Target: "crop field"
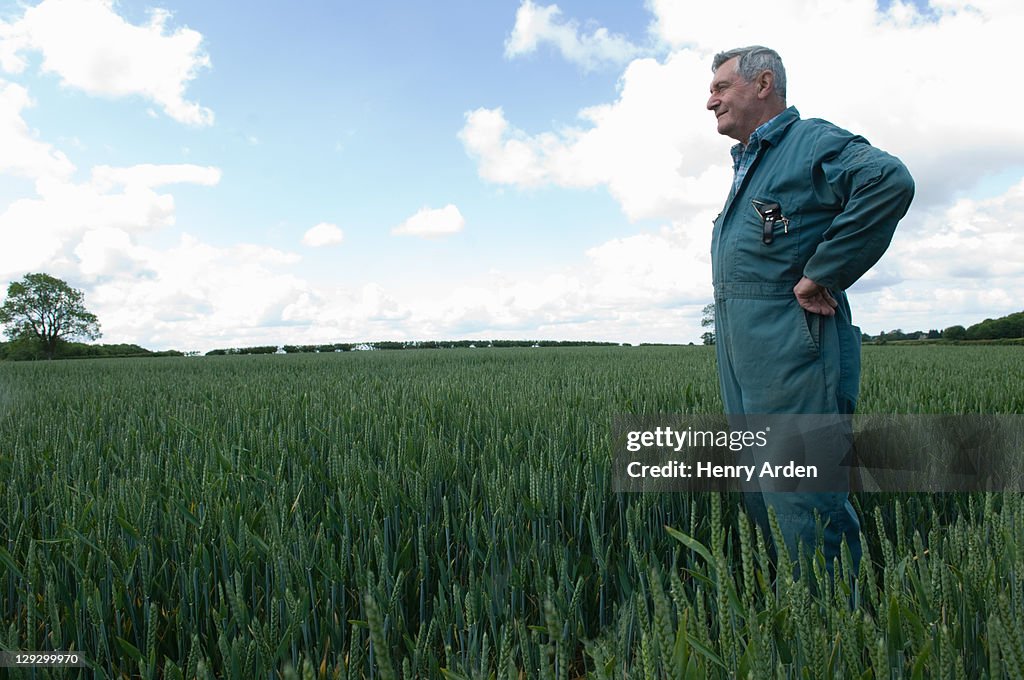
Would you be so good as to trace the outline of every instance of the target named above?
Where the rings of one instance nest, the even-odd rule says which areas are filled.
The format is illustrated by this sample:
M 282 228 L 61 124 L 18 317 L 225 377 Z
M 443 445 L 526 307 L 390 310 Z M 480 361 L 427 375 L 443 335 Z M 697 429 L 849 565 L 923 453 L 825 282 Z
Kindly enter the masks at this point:
M 96 360 L 0 364 L 0 651 L 77 650 L 89 668 L 3 670 L 12 677 L 189 678 L 773 678 L 1024 678 L 1024 499 L 1018 494 L 857 494 L 866 554 L 858 572 L 832 589 L 820 554 L 779 555 L 778 579 L 763 536 L 751 530 L 736 494 L 615 494 L 610 487 L 610 422 L 615 413 L 718 413 L 721 408 L 710 347 L 420 350 L 306 355 Z M 866 347 L 860 411 L 884 413 L 1024 413 L 1024 348 L 1018 347 Z M 802 565 L 797 579 L 783 577 L 795 561 Z

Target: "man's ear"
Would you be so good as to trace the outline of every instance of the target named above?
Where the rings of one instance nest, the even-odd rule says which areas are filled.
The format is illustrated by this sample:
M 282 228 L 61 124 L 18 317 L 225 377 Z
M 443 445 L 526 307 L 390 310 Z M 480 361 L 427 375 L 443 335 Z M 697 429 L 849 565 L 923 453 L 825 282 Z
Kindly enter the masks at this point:
M 775 92 L 774 87 L 774 76 L 772 72 L 768 70 L 764 70 L 756 79 L 757 87 L 757 97 L 760 99 L 766 99 Z

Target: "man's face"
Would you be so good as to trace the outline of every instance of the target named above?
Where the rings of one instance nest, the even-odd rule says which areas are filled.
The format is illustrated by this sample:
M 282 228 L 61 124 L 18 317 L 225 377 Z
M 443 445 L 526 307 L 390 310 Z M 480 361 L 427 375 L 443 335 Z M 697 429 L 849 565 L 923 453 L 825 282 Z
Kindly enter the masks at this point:
M 711 95 L 707 103 L 707 108 L 715 113 L 717 120 L 717 129 L 719 133 L 746 144 L 751 134 L 762 121 L 764 101 L 756 95 L 758 90 L 756 82 L 747 81 L 737 73 L 738 57 L 725 62 L 715 71 L 710 89 Z

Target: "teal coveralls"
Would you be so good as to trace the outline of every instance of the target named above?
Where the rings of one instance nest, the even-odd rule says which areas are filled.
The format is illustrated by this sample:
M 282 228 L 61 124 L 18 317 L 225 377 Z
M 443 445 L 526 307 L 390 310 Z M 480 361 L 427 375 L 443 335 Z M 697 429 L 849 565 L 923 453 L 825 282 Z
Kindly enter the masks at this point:
M 762 139 L 755 160 L 715 221 L 711 244 L 718 367 L 724 407 L 733 423 L 747 414 L 852 414 L 858 398 L 860 370 L 860 329 L 853 325 L 845 290 L 879 260 L 891 241 L 896 225 L 908 210 L 915 188 L 910 174 L 898 159 L 872 146 L 864 139 L 820 119 L 802 119 L 794 106 L 779 114 Z M 825 562 L 831 567 L 844 536 L 856 564 L 860 557 L 859 522 L 845 491 L 834 493 L 765 492 L 744 494 L 749 514 L 767 530 L 766 504 L 774 507 L 791 556 L 795 557 L 799 541 L 812 550 L 816 540 L 815 513 L 824 525 Z M 838 304 L 834 317 L 807 313 L 798 303 L 792 290 L 803 275 L 829 289 Z M 765 243 L 764 220 L 753 202 L 778 205 L 785 220 L 776 224 L 770 243 Z

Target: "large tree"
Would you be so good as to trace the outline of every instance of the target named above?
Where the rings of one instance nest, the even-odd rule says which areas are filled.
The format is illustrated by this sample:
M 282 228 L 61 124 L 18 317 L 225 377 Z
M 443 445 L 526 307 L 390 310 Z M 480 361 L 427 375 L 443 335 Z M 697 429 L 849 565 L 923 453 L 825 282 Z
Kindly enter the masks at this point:
M 86 309 L 83 303 L 83 292 L 71 287 L 64 281 L 43 273 L 28 274 L 20 281 L 12 282 L 8 287 L 6 300 L 0 309 L 0 322 L 11 340 L 37 340 L 46 358 L 52 359 L 60 342 L 74 338 L 95 339 L 101 336 L 97 317 Z
M 710 327 L 710 330 L 703 333 L 701 337 L 704 345 L 714 345 L 716 340 L 715 333 L 715 303 L 708 303 L 702 310 L 702 315 L 701 326 L 705 328 Z

